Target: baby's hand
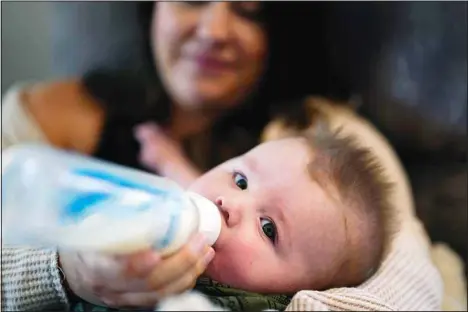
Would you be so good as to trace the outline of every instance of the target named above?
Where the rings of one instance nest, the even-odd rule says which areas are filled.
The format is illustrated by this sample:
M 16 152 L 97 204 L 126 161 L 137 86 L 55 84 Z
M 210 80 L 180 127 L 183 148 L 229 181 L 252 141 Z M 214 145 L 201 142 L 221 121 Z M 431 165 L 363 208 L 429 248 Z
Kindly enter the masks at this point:
M 167 135 L 163 130 L 153 123 L 147 123 L 136 126 L 135 133 L 135 137 L 141 143 L 140 160 L 142 164 L 150 169 L 157 171 L 160 175 L 165 176 L 177 182 L 184 187 L 188 187 L 200 174 L 198 171 L 186 157 L 179 143 Z
M 152 308 L 162 299 L 168 296 L 179 294 L 193 287 L 198 277 L 205 271 L 206 267 L 214 256 L 214 250 L 206 245 L 205 240 L 202 236 L 195 236 L 189 243 L 176 253 L 166 258 L 162 258 L 157 254 L 151 251 L 142 252 L 128 257 L 116 257 L 93 255 L 60 254 L 60 263 L 71 291 L 85 300 L 97 304 L 104 304 L 113 307 L 119 307 Z

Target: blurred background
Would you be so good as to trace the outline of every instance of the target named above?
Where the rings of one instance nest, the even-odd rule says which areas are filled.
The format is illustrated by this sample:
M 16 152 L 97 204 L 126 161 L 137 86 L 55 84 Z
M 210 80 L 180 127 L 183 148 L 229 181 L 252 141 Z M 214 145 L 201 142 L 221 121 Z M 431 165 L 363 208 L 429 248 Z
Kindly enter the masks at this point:
M 50 79 L 54 77 L 54 71 L 52 67 L 52 29 L 50 25 L 53 4 L 50 2 L 21 2 L 2 2 L 2 36 L 1 40 L 2 52 L 2 70 L 1 91 L 3 96 L 6 89 L 17 81 Z
M 308 18 L 303 12 L 303 32 L 288 33 L 288 25 L 283 26 L 285 35 L 297 38 L 304 46 L 285 47 L 295 50 L 310 61 L 306 64 L 293 59 L 287 64 L 294 72 L 295 81 L 284 78 L 281 88 L 291 91 L 282 95 L 294 98 L 318 92 L 340 98 L 355 96 L 361 99 L 360 113 L 371 120 L 389 139 L 401 157 L 410 175 L 417 204 L 417 210 L 433 240 L 448 242 L 466 262 L 467 212 L 466 126 L 467 102 L 467 33 L 466 2 L 439 2 L 345 3 L 332 2 L 322 5 L 324 15 L 319 18 Z M 139 66 L 140 44 L 141 38 L 136 21 L 138 17 L 136 5 L 130 2 L 2 2 L 2 76 L 1 89 L 2 95 L 16 82 L 51 80 L 58 77 L 79 76 L 96 67 L 121 68 Z M 322 60 L 313 59 L 308 53 L 319 50 L 313 44 L 318 41 L 305 25 L 320 28 L 325 44 L 320 46 L 320 52 L 325 55 L 329 74 L 313 78 L 311 74 Z

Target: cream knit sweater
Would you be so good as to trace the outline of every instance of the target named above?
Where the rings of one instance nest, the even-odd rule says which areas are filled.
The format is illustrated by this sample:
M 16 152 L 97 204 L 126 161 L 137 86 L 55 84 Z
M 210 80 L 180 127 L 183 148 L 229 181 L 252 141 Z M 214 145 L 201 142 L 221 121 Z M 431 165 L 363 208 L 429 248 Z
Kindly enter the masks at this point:
M 431 260 L 430 251 L 431 245 L 420 223 L 414 215 L 412 198 L 406 177 L 394 153 L 385 140 L 372 126 L 349 111 L 341 109 L 336 110 L 323 101 L 310 100 L 311 105 L 320 105 L 327 114 L 331 113 L 333 123 L 337 126 L 345 126 L 344 130 L 359 137 L 360 141 L 374 149 L 384 162 L 391 177 L 396 181 L 398 186 L 393 198 L 401 211 L 401 230 L 395 239 L 390 252 L 375 275 L 359 287 L 330 289 L 325 291 L 314 291 L 304 290 L 296 293 L 286 311 L 337 311 L 350 310 L 354 311 L 415 310 L 441 310 L 443 287 L 439 273 Z M 1 306 L 3 311 L 49 310 L 55 307 L 61 310 L 68 309 L 68 302 L 61 281 L 57 261 L 57 254 L 55 250 L 33 249 L 2 248 L 2 273 Z M 19 100 L 19 88 L 15 88 L 6 95 L 2 102 L 2 149 L 21 142 L 46 142 L 46 138 Z M 264 139 L 270 139 L 280 136 L 285 132 L 280 122 L 274 122 L 266 130 Z

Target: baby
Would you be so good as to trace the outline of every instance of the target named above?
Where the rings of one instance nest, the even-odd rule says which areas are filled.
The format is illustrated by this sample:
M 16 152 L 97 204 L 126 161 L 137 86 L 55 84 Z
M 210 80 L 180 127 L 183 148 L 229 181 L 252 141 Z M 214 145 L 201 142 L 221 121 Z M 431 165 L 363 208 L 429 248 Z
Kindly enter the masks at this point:
M 329 131 L 324 125 L 299 137 L 294 137 L 263 143 L 242 156 L 229 160 L 200 177 L 188 188 L 212 200 L 219 208 L 224 218 L 220 237 L 213 247 L 216 253 L 205 274 L 212 279 L 239 289 L 260 293 L 292 293 L 305 289 L 319 290 L 328 288 L 360 284 L 372 274 L 378 267 L 387 243 L 393 218 L 391 214 L 392 208 L 387 200 L 390 186 L 370 151 L 359 147 L 350 139 Z
M 321 290 L 330 288 L 352 286 L 362 283 L 377 269 L 386 250 L 393 223 L 392 208 L 388 200 L 391 187 L 371 151 L 360 147 L 351 139 L 330 131 L 324 123 L 298 136 L 263 143 L 241 156 L 227 161 L 198 178 L 189 188 L 211 200 L 218 206 L 223 218 L 221 234 L 213 247 L 216 253 L 205 273 L 212 281 L 196 287 L 219 306 L 233 310 L 284 309 L 290 300 L 289 295 L 301 290 Z M 173 305 L 194 309 L 192 305 L 177 297 L 162 307 L 166 310 L 174 310 Z

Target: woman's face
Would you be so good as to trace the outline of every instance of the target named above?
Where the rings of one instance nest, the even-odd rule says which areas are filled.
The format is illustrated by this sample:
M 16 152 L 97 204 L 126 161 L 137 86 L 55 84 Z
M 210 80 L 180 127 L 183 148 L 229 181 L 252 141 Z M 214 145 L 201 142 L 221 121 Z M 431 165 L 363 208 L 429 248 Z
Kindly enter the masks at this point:
M 236 105 L 253 89 L 262 74 L 267 53 L 267 37 L 263 26 L 260 20 L 261 14 L 261 2 L 190 2 L 157 2 L 153 16 L 152 31 L 152 43 L 154 56 L 164 85 L 174 101 L 185 109 L 192 110 L 222 110 Z

